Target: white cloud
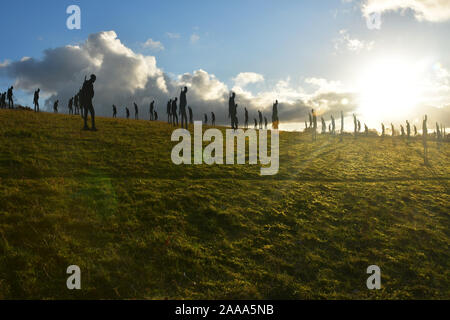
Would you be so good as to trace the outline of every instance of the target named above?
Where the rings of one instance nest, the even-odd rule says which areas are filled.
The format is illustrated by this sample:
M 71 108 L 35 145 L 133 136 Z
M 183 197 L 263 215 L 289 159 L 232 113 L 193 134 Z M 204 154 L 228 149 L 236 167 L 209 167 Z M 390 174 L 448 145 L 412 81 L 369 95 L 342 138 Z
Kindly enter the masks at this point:
M 362 6 L 362 11 L 365 17 L 368 17 L 373 12 L 382 13 L 388 11 L 398 11 L 413 10 L 416 20 L 423 21 L 440 22 L 450 20 L 450 0 L 366 0 Z
M 261 82 L 265 81 L 263 75 L 257 73 L 251 72 L 241 72 L 243 73 L 239 73 L 233 80 L 235 85 L 235 87 L 243 88 L 247 85 L 253 83 Z
M 352 38 L 349 34 L 348 31 L 343 29 L 339 31 L 339 37 L 334 40 L 334 47 L 336 51 L 340 51 L 345 50 L 356 53 L 360 53 L 362 51 L 369 51 L 373 49 L 375 42 L 371 41 L 367 42 L 356 38 Z
M 191 88 L 189 95 L 192 97 L 192 94 L 197 100 L 204 101 L 223 101 L 228 92 L 228 89 L 226 85 L 215 77 L 215 75 L 209 73 L 201 69 L 198 69 L 192 74 L 186 73 L 178 77 L 179 85 L 182 86 L 186 86 Z
M 200 36 L 197 34 L 195 33 L 191 35 L 190 40 L 191 44 L 195 44 L 196 43 L 200 40 Z
M 172 39 L 178 39 L 180 38 L 180 34 L 178 33 L 176 33 L 166 32 L 167 37 L 171 38 Z
M 123 116 L 124 106 L 130 107 L 134 101 L 143 109 L 143 115 L 147 112 L 149 103 L 154 99 L 161 119 L 165 119 L 165 105 L 169 99 L 179 95 L 182 86 L 188 86 L 188 104 L 194 109 L 194 119 L 201 119 L 203 113 L 215 112 L 218 124 L 227 123 L 228 101 L 230 88 L 213 74 L 201 69 L 179 75 L 169 75 L 158 67 L 155 56 L 139 54 L 124 45 L 113 30 L 89 35 L 88 39 L 78 45 L 71 45 L 45 50 L 41 59 L 30 58 L 22 61 L 4 62 L 0 64 L 0 74 L 15 80 L 14 87 L 32 94 L 37 87 L 42 89 L 42 98 L 48 97 L 45 104 L 50 109 L 54 100 L 60 99 L 63 113 L 67 102 L 80 89 L 84 77 L 93 73 L 97 75 L 94 102 L 97 114 L 103 116 L 111 116 L 111 105 L 115 104 L 119 109 L 119 116 Z M 270 114 L 272 103 L 278 98 L 280 118 L 281 122 L 296 122 L 304 120 L 310 108 L 315 107 L 324 116 L 328 117 L 332 113 L 336 115 L 342 110 L 346 113 L 350 113 L 356 109 L 355 92 L 340 82 L 316 77 L 309 77 L 300 85 L 293 85 L 289 77 L 277 81 L 272 85 L 266 84 L 263 75 L 251 72 L 241 72 L 234 77 L 234 90 L 239 85 L 240 91 L 236 90 L 239 116 L 242 117 L 242 109 L 246 106 L 252 119 L 256 114 L 256 110 L 263 110 L 265 116 Z M 449 71 L 440 65 L 435 65 L 433 76 L 429 80 L 429 91 L 435 90 L 441 99 L 427 101 L 436 106 L 450 105 Z M 245 90 L 245 86 L 250 83 L 263 83 L 266 88 L 254 93 Z M 303 84 L 312 86 L 313 90 L 304 91 Z
M 154 41 L 154 40 L 150 38 L 142 45 L 146 48 L 148 48 L 152 50 L 159 51 L 164 50 L 164 48 L 163 44 L 159 41 Z
M 317 94 L 333 92 L 339 93 L 344 92 L 350 90 L 348 88 L 344 88 L 342 83 L 339 81 L 328 80 L 323 78 L 311 77 L 305 79 L 305 82 L 314 86 L 317 88 L 315 93 Z

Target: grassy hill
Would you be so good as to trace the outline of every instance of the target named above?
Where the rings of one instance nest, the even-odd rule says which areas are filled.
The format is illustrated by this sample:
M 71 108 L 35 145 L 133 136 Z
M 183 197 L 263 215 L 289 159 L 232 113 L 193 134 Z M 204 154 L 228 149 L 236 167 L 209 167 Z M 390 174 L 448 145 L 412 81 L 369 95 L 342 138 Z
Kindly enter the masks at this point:
M 430 166 L 423 166 L 421 141 L 407 142 L 401 139 L 346 136 L 343 142 L 327 135 L 320 136 L 314 144 L 308 134 L 288 132 L 280 133 L 280 172 L 274 176 L 259 176 L 260 165 L 220 165 L 176 166 L 170 161 L 172 128 L 167 123 L 103 118 L 98 119 L 98 132 L 81 131 L 82 123 L 80 117 L 0 109 L 0 298 L 69 299 L 73 298 L 154 299 L 261 299 L 349 298 L 353 299 L 450 298 L 449 212 L 450 148 L 448 143 L 430 142 Z M 66 267 L 74 264 L 81 267 L 82 290 L 69 291 L 66 287 Z M 366 288 L 366 268 L 373 263 L 381 268 L 382 289 L 371 291 Z

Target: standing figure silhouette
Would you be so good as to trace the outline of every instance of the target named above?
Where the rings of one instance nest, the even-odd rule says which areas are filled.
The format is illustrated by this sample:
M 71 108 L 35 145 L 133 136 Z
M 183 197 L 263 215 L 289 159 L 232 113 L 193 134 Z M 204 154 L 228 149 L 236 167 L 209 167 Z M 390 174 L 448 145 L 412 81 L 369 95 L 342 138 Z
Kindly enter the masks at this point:
M 75 115 L 79 115 L 80 114 L 79 105 L 79 96 L 77 93 L 74 97 L 74 107 L 75 111 L 74 113 Z
M 150 118 L 151 121 L 154 120 L 154 107 L 155 101 L 153 100 L 150 104 L 149 110 Z
M 93 73 L 88 80 L 84 81 L 80 96 L 80 104 L 84 112 L 84 125 L 83 130 L 89 130 L 87 123 L 88 112 L 90 113 L 91 117 L 92 126 L 90 130 L 97 131 L 95 124 L 95 111 L 93 105 L 92 100 L 94 96 L 94 82 L 96 81 L 96 77 Z
M 188 105 L 189 119 L 189 123 L 192 124 L 193 124 L 193 112 L 191 107 L 189 106 Z
M 428 163 L 428 152 L 427 139 L 428 135 L 427 122 L 427 115 L 425 115 L 423 120 L 422 127 L 422 138 L 424 150 L 424 164 L 427 165 Z
M 138 106 L 134 101 L 135 116 L 135 120 L 138 120 L 139 119 L 138 112 Z
M 175 125 L 175 119 L 176 121 L 176 126 L 178 126 L 178 122 L 177 107 L 177 97 L 175 97 L 173 101 L 172 99 L 172 120 L 174 127 Z
M 187 98 L 186 96 L 188 89 L 187 87 L 184 87 L 180 94 L 180 107 L 181 123 L 181 127 L 187 129 L 188 127 L 188 122 L 186 110 L 187 102 Z
M 312 137 L 313 141 L 316 141 L 317 135 L 317 116 L 314 109 L 312 109 L 312 116 L 313 124 Z
M 73 97 L 70 98 L 68 103 L 69 115 L 73 115 Z
M 259 123 L 259 129 L 263 129 L 263 118 L 262 113 L 259 109 L 258 111 Z
M 278 101 L 277 99 L 273 105 L 272 116 L 272 128 L 274 129 L 278 129 L 279 124 L 278 109 Z
M 411 132 L 410 124 L 408 120 L 406 120 L 406 126 L 407 138 L 409 141 Z
M 168 123 L 170 124 L 172 120 L 171 118 L 172 110 L 172 99 L 169 99 L 168 103 L 167 104 L 167 111 Z
M 235 96 L 236 96 L 234 92 L 232 92 L 230 97 L 229 100 L 229 112 L 228 117 L 231 118 L 231 126 L 233 129 L 237 129 L 237 108 L 237 104 L 235 104 Z
M 113 118 L 116 118 L 117 116 L 117 109 L 115 105 L 114 104 L 112 105 L 113 111 Z
M 7 92 L 8 106 L 9 109 L 13 109 L 14 108 L 13 93 L 13 89 L 14 89 L 12 85 L 8 90 Z
M 34 105 L 34 110 L 35 112 L 39 112 L 39 98 L 40 88 L 38 88 L 34 93 L 33 103 Z
M 247 129 L 248 129 L 248 123 L 249 117 L 247 108 L 243 108 L 245 109 L 244 118 L 244 128 Z
M 334 135 L 335 135 L 335 120 L 332 114 L 331 117 L 331 134 Z
M 53 107 L 54 113 L 58 113 L 58 108 L 59 100 L 56 100 L 54 103 Z

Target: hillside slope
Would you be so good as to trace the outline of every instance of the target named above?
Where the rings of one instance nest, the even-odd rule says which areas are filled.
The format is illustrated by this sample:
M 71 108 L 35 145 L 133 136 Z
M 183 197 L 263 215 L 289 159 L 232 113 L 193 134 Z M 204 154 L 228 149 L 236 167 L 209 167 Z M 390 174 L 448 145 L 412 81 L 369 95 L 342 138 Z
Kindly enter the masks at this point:
M 386 298 L 450 298 L 449 212 L 450 148 L 448 143 L 430 142 L 430 166 L 423 166 L 421 142 L 398 139 L 345 136 L 343 143 L 331 136 L 322 136 L 313 144 L 308 134 L 288 132 L 280 133 L 280 172 L 274 176 L 259 176 L 260 165 L 173 165 L 170 156 L 173 144 L 170 139 L 173 128 L 166 123 L 118 119 L 98 118 L 98 132 L 81 131 L 81 117 L 0 109 L 0 299 L 29 298 L 69 299 L 74 298 L 225 299 Z M 74 264 L 80 266 L 82 274 L 82 290 L 69 291 L 66 287 L 66 267 Z M 369 291 L 366 287 L 366 268 L 373 264 L 381 266 L 382 290 Z

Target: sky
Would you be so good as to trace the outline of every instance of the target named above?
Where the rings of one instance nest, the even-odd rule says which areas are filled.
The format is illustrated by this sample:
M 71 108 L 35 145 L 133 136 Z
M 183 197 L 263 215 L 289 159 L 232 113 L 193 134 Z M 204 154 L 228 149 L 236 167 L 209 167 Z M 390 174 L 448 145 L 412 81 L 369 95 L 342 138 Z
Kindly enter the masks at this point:
M 226 123 L 227 101 L 230 89 L 237 93 L 238 112 L 243 113 L 243 107 L 248 108 L 252 119 L 260 109 L 270 121 L 272 104 L 278 98 L 281 128 L 300 131 L 311 107 L 328 122 L 332 114 L 337 118 L 342 110 L 348 118 L 353 112 L 365 123 L 379 131 L 380 123 L 401 123 L 407 119 L 418 124 L 425 113 L 433 120 L 450 127 L 450 5 L 450 0 L 312 0 L 258 1 L 254 0 L 228 1 L 151 1 L 147 0 L 117 1 L 16 0 L 1 4 L 3 13 L 0 23 L 0 36 L 4 44 L 0 53 L 0 91 L 6 91 L 8 86 L 14 85 L 16 102 L 31 106 L 32 94 L 37 87 L 41 88 L 41 98 L 49 109 L 56 99 L 60 99 L 61 111 L 67 113 L 66 101 L 78 91 L 85 74 L 97 74 L 95 105 L 98 115 L 110 116 L 113 102 L 119 107 L 119 115 L 135 101 L 142 108 L 148 109 L 149 102 L 155 99 L 160 118 L 165 119 L 165 105 L 168 99 L 179 95 L 180 86 L 189 87 L 188 102 L 193 108 L 196 119 L 202 119 L 204 113 L 215 111 L 218 124 Z M 66 27 L 67 7 L 76 4 L 81 9 L 81 30 L 71 30 Z

